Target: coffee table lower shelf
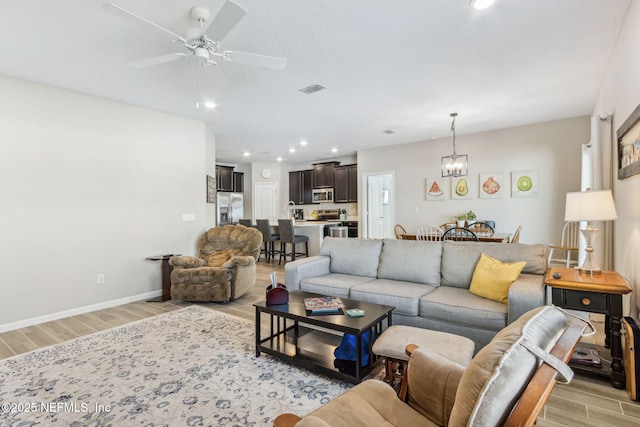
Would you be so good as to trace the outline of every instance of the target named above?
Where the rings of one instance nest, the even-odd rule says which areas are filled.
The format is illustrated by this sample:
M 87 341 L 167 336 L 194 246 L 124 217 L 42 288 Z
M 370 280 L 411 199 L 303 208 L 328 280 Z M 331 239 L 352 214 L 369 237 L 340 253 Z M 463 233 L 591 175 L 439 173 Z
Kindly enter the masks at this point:
M 371 353 L 371 361 L 368 366 L 361 367 L 359 377 L 356 372 L 356 362 L 337 359 L 333 356 L 334 349 L 340 344 L 342 336 L 298 325 L 297 342 L 296 346 L 295 324 L 273 336 L 261 339 L 256 352 L 263 352 L 293 365 L 300 366 L 313 372 L 326 375 L 333 378 L 356 384 L 360 382 L 377 366 L 381 359 Z

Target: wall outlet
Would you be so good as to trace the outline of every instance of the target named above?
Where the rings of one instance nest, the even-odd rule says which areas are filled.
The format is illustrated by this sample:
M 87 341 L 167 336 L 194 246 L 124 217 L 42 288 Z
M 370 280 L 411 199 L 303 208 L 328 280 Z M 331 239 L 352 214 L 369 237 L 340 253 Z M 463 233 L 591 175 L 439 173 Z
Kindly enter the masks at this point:
M 195 221 L 195 214 L 193 213 L 184 213 L 186 214 L 182 214 L 182 221 L 185 222 L 190 222 Z
M 104 284 L 105 282 L 105 275 L 103 274 L 97 274 L 97 284 Z

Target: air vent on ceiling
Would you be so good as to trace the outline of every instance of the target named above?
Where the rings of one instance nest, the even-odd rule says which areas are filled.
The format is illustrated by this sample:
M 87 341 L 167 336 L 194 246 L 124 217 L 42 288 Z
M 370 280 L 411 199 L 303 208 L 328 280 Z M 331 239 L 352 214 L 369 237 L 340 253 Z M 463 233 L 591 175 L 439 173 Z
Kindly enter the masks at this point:
M 388 129 L 386 130 L 381 131 L 386 134 L 393 134 L 396 132 L 390 129 Z
M 327 88 L 323 86 L 318 84 L 314 84 L 301 89 L 299 90 L 302 92 L 306 94 L 311 94 L 325 89 Z

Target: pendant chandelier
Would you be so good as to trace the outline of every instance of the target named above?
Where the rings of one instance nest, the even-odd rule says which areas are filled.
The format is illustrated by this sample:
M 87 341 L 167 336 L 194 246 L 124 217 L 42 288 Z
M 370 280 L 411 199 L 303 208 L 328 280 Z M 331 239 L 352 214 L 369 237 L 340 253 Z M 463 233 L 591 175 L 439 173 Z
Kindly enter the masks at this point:
M 455 143 L 455 121 L 458 113 L 451 113 L 450 115 L 452 118 L 451 130 L 453 134 L 453 154 L 448 156 L 442 156 L 441 163 L 442 177 L 451 177 L 468 176 L 468 156 L 465 154 L 460 155 L 456 154 Z

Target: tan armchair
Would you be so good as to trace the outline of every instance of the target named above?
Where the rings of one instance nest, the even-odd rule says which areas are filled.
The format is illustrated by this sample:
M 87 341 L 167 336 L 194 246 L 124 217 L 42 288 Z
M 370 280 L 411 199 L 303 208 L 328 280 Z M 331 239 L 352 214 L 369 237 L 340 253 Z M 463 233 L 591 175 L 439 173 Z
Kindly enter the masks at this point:
M 171 274 L 171 299 L 191 301 L 209 301 L 226 302 L 240 297 L 255 284 L 256 272 L 256 259 L 259 254 L 262 243 L 262 233 L 255 228 L 238 225 L 227 225 L 222 227 L 215 227 L 210 229 L 201 236 L 198 242 L 198 257 L 182 256 L 175 256 L 170 258 L 169 262 L 174 268 Z
M 275 419 L 274 426 L 279 427 L 289 426 L 304 427 L 399 426 L 405 427 L 416 426 L 529 426 L 533 425 L 556 381 L 556 374 L 567 382 L 572 378 L 572 372 L 566 364 L 580 339 L 586 323 L 565 316 L 564 312 L 552 306 L 545 306 L 530 311 L 498 333 L 490 343 L 479 351 L 468 366 L 464 367 L 426 348 L 414 349 L 409 359 L 407 403 L 397 398 L 395 391 L 386 383 L 376 380 L 367 380 L 302 418 L 289 414 L 284 414 Z

